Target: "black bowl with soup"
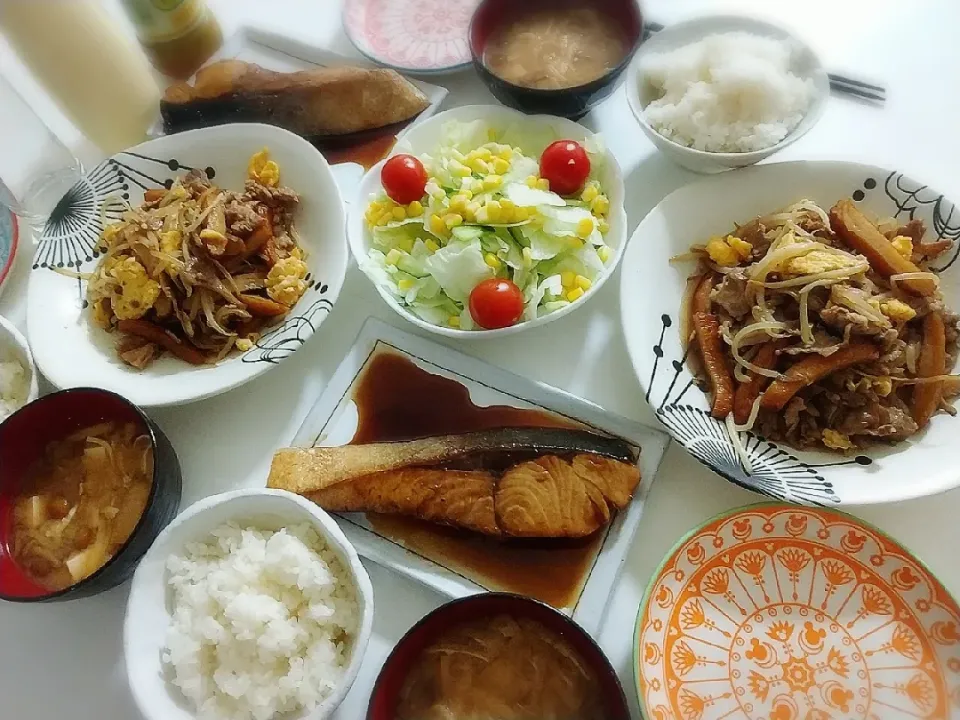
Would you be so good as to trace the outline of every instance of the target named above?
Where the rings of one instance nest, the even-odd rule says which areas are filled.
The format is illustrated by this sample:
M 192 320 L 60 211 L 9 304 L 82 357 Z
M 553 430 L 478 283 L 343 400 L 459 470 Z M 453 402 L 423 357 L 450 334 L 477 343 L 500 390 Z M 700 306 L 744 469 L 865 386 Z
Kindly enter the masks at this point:
M 642 38 L 643 21 L 637 0 L 483 0 L 475 11 L 469 30 L 469 43 L 474 64 L 480 76 L 496 98 L 506 105 L 531 114 L 547 114 L 577 119 L 613 92 L 623 71 L 628 65 Z
M 0 425 L 0 601 L 39 602 L 70 600 L 100 593 L 126 580 L 159 533 L 176 515 L 181 497 L 181 470 L 175 451 L 163 432 L 140 409 L 120 396 L 102 389 L 76 388 L 48 395 L 25 406 Z

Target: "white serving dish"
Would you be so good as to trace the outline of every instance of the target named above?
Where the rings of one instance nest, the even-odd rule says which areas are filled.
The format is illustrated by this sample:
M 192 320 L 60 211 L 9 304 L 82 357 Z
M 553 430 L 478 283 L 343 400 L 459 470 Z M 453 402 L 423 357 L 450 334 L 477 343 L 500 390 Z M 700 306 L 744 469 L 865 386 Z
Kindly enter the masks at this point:
M 746 17 L 725 15 L 704 17 L 668 26 L 653 35 L 640 46 L 627 71 L 625 85 L 629 105 L 643 132 L 664 155 L 683 167 L 698 173 L 714 173 L 755 164 L 800 139 L 818 122 L 824 111 L 830 92 L 828 76 L 819 58 L 810 47 L 794 34 L 776 25 L 764 21 Z M 655 90 L 643 79 L 642 66 L 646 57 L 693 43 L 709 35 L 730 32 L 743 32 L 790 42 L 796 48 L 794 72 L 801 77 L 813 79 L 816 93 L 803 119 L 782 141 L 770 147 L 752 152 L 734 153 L 708 152 L 684 146 L 661 135 L 644 118 L 644 109 L 655 97 Z
M 141 562 L 133 578 L 124 621 L 123 642 L 127 676 L 134 699 L 141 713 L 149 720 L 193 720 L 195 716 L 176 687 L 169 682 L 160 656 L 170 618 L 166 563 L 169 556 L 182 551 L 186 543 L 205 540 L 211 531 L 231 520 L 248 521 L 260 529 L 274 530 L 304 522 L 311 524 L 340 558 L 356 589 L 360 620 L 347 669 L 336 692 L 312 711 L 283 716 L 288 720 L 324 720 L 330 717 L 343 700 L 357 676 L 371 633 L 374 612 L 372 584 L 354 549 L 331 517 L 313 503 L 285 491 L 262 489 L 245 489 L 210 497 L 196 503 L 183 512 L 163 530 Z
M 256 124 L 233 124 L 192 131 L 153 140 L 116 155 L 93 170 L 69 192 L 46 227 L 38 247 L 28 287 L 28 332 L 37 366 L 57 388 L 92 386 L 112 390 L 138 405 L 150 407 L 182 404 L 217 395 L 239 386 L 272 369 L 303 345 L 319 328 L 336 302 L 345 277 L 349 257 L 344 238 L 344 212 L 341 196 L 328 162 L 303 138 L 276 127 Z M 235 353 L 216 365 L 196 367 L 166 355 L 141 372 L 123 364 L 114 352 L 115 337 L 93 325 L 85 304 L 86 282 L 54 271 L 63 268 L 83 273 L 92 272 L 98 261 L 93 252 L 104 225 L 118 221 L 128 205 L 138 207 L 146 189 L 156 188 L 194 168 L 214 171 L 213 182 L 225 189 L 243 189 L 249 157 L 266 146 L 281 168 L 281 182 L 299 193 L 302 200 L 295 223 L 307 254 L 310 287 L 280 325 L 266 333 L 248 353 Z
M 292 444 L 303 447 L 334 446 L 350 443 L 358 426 L 358 409 L 351 392 L 371 360 L 380 352 L 397 353 L 428 372 L 457 381 L 466 388 L 473 403 L 482 406 L 496 405 L 545 410 L 624 438 L 642 449 L 639 462 L 642 480 L 628 508 L 619 513 L 608 529 L 578 597 L 563 611 L 596 637 L 603 620 L 604 610 L 619 577 L 645 507 L 645 500 L 669 440 L 662 432 L 609 413 L 595 405 L 553 387 L 518 376 L 487 363 L 390 326 L 378 320 L 370 318 L 296 435 Z M 455 569 L 442 558 L 431 560 L 377 533 L 362 513 L 337 515 L 343 532 L 363 556 L 399 572 L 453 599 L 500 588 L 478 575 Z
M 678 326 L 686 280 L 694 269 L 691 263 L 671 263 L 669 259 L 687 251 L 691 245 L 806 197 L 829 209 L 840 199 L 851 196 L 865 211 L 879 217 L 917 218 L 926 222 L 928 238 L 935 239 L 938 232 L 956 245 L 934 262 L 948 309 L 960 310 L 960 270 L 955 262 L 960 252 L 956 207 L 938 192 L 895 171 L 849 162 L 791 162 L 766 165 L 705 179 L 675 191 L 654 208 L 637 227 L 622 267 L 621 302 L 624 335 L 635 372 L 655 413 L 676 440 L 705 465 L 737 485 L 774 498 L 810 505 L 859 505 L 897 502 L 941 492 L 960 486 L 960 472 L 954 460 L 959 419 L 940 413 L 923 432 L 894 446 L 876 445 L 853 456 L 834 453 L 802 451 L 769 442 L 750 432 L 740 434 L 755 472 L 747 472 L 740 462 L 723 423 L 711 418 L 706 394 L 698 389 L 685 362 Z
M 596 295 L 615 270 L 624 251 L 627 235 L 627 219 L 624 207 L 624 182 L 622 172 L 614 155 L 607 148 L 603 170 L 599 176 L 604 191 L 610 199 L 609 230 L 604 239 L 613 252 L 603 273 L 579 300 L 549 314 L 505 328 L 490 330 L 463 330 L 435 325 L 423 320 L 404 307 L 385 289 L 371 280 L 383 300 L 403 318 L 432 333 L 461 340 L 485 339 L 510 335 L 555 321 L 573 312 Z M 554 135 L 552 139 L 572 139 L 581 142 L 595 134 L 584 126 L 564 118 L 541 115 L 529 116 L 505 106 L 462 106 L 443 112 L 409 130 L 398 143 L 392 154 L 409 153 L 415 155 L 434 151 L 441 126 L 450 121 L 465 122 L 480 119 L 495 128 L 504 128 L 520 123 L 549 127 Z M 348 238 L 353 255 L 358 264 L 366 258 L 372 242 L 372 236 L 365 222 L 364 215 L 368 201 L 382 192 L 380 172 L 385 160 L 372 168 L 362 179 L 355 203 L 350 206 L 348 217 Z M 542 147 L 532 156 L 538 158 Z
M 12 360 L 19 362 L 26 370 L 29 381 L 29 387 L 27 395 L 21 407 L 37 399 L 39 394 L 38 374 L 29 345 L 26 339 L 8 320 L 0 315 L 0 362 Z

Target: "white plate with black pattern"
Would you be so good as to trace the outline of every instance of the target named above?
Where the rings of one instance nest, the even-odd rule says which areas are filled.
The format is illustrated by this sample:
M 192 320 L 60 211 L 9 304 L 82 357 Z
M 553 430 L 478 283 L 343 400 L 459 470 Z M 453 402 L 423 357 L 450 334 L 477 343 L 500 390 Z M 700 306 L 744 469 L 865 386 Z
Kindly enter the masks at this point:
M 28 336 L 38 368 L 58 388 L 90 386 L 112 390 L 141 406 L 151 407 L 183 404 L 216 395 L 246 383 L 282 362 L 313 336 L 334 306 L 344 281 L 348 259 L 342 198 L 329 166 L 321 154 L 304 139 L 276 127 L 254 124 L 236 124 L 192 131 L 153 140 L 111 157 L 88 174 L 60 200 L 44 230 L 34 260 L 28 291 Z M 146 190 L 168 186 L 192 169 L 200 170 L 220 188 L 242 190 L 250 156 L 266 147 L 280 167 L 282 184 L 295 190 L 302 198 L 295 220 L 310 271 L 308 289 L 283 322 L 266 332 L 249 352 L 235 353 L 216 365 L 195 367 L 166 355 L 141 372 L 121 363 L 115 352 L 116 337 L 93 325 L 86 303 L 86 281 L 58 271 L 67 270 L 76 275 L 92 272 L 98 262 L 97 241 L 105 226 L 120 219 L 126 208 L 139 206 Z
M 960 309 L 960 242 L 960 211 L 940 193 L 895 171 L 848 162 L 789 162 L 753 167 L 702 180 L 670 194 L 641 222 L 629 244 L 622 265 L 621 300 L 624 334 L 635 372 L 656 415 L 674 438 L 702 463 L 734 483 L 764 495 L 801 504 L 830 506 L 887 503 L 934 494 L 960 486 L 960 469 L 953 460 L 959 421 L 945 414 L 935 416 L 926 430 L 897 445 L 875 445 L 854 455 L 802 451 L 768 441 L 750 431 L 740 434 L 753 470 L 743 467 L 723 423 L 710 417 L 707 395 L 698 388 L 685 360 L 678 321 L 686 280 L 692 269 L 690 263 L 671 263 L 669 259 L 687 251 L 691 245 L 803 198 L 810 198 L 827 209 L 844 197 L 852 197 L 859 207 L 876 216 L 923 220 L 927 228 L 927 241 L 942 237 L 957 243 L 934 262 L 949 309 Z

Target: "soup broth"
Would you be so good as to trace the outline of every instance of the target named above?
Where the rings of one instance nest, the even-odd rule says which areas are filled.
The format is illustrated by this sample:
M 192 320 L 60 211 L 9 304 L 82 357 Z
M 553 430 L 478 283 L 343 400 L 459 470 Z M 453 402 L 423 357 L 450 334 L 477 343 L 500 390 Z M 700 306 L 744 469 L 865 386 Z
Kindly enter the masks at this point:
M 37 584 L 52 591 L 65 589 L 96 572 L 116 554 L 134 531 L 146 506 L 152 486 L 153 454 L 150 439 L 136 425 L 108 422 L 80 430 L 66 438 L 49 444 L 43 457 L 30 469 L 14 501 L 10 553 L 19 567 Z

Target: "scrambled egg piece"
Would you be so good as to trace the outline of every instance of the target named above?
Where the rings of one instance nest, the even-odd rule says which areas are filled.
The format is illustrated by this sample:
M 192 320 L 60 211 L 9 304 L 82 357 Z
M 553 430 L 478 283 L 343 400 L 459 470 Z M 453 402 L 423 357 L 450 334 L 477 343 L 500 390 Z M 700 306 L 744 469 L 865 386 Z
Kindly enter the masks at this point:
M 706 250 L 711 259 L 718 265 L 724 267 L 730 267 L 735 266 L 748 259 L 753 249 L 751 244 L 733 235 L 729 235 L 724 238 L 718 236 L 712 238 L 707 242 Z
M 109 249 L 113 244 L 120 232 L 122 225 L 120 224 L 113 224 L 107 226 L 103 231 L 100 237 L 98 245 L 104 251 Z
M 277 302 L 292 307 L 297 302 L 307 289 L 307 283 L 305 279 L 308 272 L 307 266 L 298 252 L 289 257 L 279 260 L 270 271 L 265 282 L 268 296 Z
M 104 273 L 118 282 L 120 286 L 119 294 L 114 294 L 111 300 L 113 311 L 119 320 L 134 320 L 143 317 L 151 308 L 161 293 L 160 285 L 149 277 L 144 266 L 133 257 L 111 258 L 104 269 Z
M 849 437 L 837 431 L 830 429 L 825 429 L 821 432 L 824 445 L 829 448 L 839 450 L 849 450 L 855 447 Z
M 891 299 L 880 303 L 880 308 L 881 312 L 895 322 L 907 322 L 916 317 L 916 312 L 911 306 L 904 302 L 896 299 Z
M 279 186 L 280 172 L 278 164 L 270 159 L 268 149 L 265 148 L 252 156 L 248 164 L 248 177 L 253 180 L 257 180 L 262 184 L 267 186 L 274 187 Z
M 897 252 L 906 259 L 911 259 L 913 252 L 913 242 L 911 238 L 906 236 L 896 236 L 891 242 L 892 245 Z
M 796 275 L 809 275 L 858 266 L 860 262 L 856 257 L 841 251 L 813 250 L 805 255 L 792 258 L 786 262 L 783 268 L 783 272 Z
M 180 231 L 175 230 L 171 231 L 160 233 L 160 249 L 163 253 L 177 256 L 180 254 L 182 246 L 182 236 Z
M 93 318 L 96 325 L 105 329 L 109 329 L 111 325 L 112 315 L 109 302 L 104 300 L 99 300 L 94 302 L 93 307 Z
M 874 377 L 864 377 L 855 385 L 851 386 L 851 390 L 858 392 L 863 392 L 869 390 L 873 390 L 878 396 L 885 397 L 889 396 L 893 389 L 893 385 L 892 378 L 888 376 L 878 376 Z
M 253 341 L 247 338 L 237 338 L 235 341 L 235 345 L 238 351 L 243 352 L 247 352 L 252 349 L 254 345 Z

